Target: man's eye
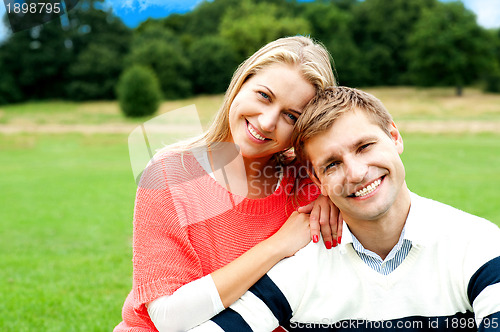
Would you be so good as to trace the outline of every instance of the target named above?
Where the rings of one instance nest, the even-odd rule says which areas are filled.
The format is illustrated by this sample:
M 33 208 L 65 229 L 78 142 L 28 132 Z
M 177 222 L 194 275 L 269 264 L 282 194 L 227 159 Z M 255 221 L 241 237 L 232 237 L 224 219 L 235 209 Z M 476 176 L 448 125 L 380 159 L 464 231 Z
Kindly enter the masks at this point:
M 294 124 L 296 122 L 298 118 L 294 115 L 290 113 L 286 113 L 286 116 L 291 119 Z
M 366 143 L 368 144 L 364 144 L 360 146 L 358 150 L 361 151 L 362 151 L 368 148 L 373 144 L 371 143 Z
M 332 162 L 325 167 L 325 171 L 327 171 L 336 167 L 341 163 L 337 161 L 333 161 L 335 162 Z

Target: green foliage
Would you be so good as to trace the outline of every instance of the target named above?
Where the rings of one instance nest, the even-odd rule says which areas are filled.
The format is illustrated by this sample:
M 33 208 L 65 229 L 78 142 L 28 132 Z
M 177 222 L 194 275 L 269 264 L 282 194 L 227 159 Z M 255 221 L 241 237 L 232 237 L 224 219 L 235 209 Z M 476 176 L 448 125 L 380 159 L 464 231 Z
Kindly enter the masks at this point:
M 2 68 L 2 63 L 0 60 L 0 73 L 4 73 L 0 77 L 0 105 L 5 104 L 21 101 L 21 93 L 19 90 L 14 78 L 10 72 L 6 68 Z
M 0 61 L 10 74 L 11 80 L 20 97 L 15 99 L 39 99 L 67 97 L 73 99 L 106 98 L 114 98 L 112 87 L 122 69 L 121 65 L 122 57 L 128 50 L 130 31 L 117 18 L 112 16 L 111 12 L 106 12 L 96 8 L 95 4 L 103 1 L 83 0 L 68 14 L 68 22 L 63 26 L 60 19 L 54 20 L 31 29 L 12 34 L 8 40 L 0 47 Z M 96 59 L 95 56 L 104 56 L 104 59 Z M 114 61 L 109 61 L 109 56 L 115 57 Z
M 190 71 L 190 62 L 186 56 L 180 40 L 174 33 L 162 27 L 159 22 L 151 22 L 139 32 L 134 35 L 131 51 L 126 60 L 127 65 L 139 64 L 143 66 L 150 67 L 157 75 L 164 98 L 169 99 L 174 99 L 189 96 L 192 92 L 192 85 L 189 79 Z
M 241 0 L 217 0 L 209 1 L 205 0 L 198 4 L 194 10 L 184 15 L 185 19 L 183 32 L 199 38 L 208 35 L 215 35 L 218 33 L 220 24 L 227 10 L 231 8 L 235 8 L 239 6 Z M 167 17 L 166 21 L 170 21 Z
M 406 56 L 408 50 L 407 37 L 413 30 L 415 25 L 424 9 L 431 8 L 439 1 L 436 0 L 365 0 L 353 8 L 354 19 L 352 26 L 354 37 L 364 57 L 359 65 L 364 67 L 367 75 L 364 79 L 364 85 L 387 85 L 408 84 L 406 75 L 408 63 Z
M 500 29 L 488 31 L 490 41 L 487 43 L 490 47 L 490 53 L 491 60 L 490 60 L 486 71 L 484 75 L 484 91 L 489 92 L 500 93 Z
M 68 94 L 71 99 L 78 100 L 113 99 L 115 86 L 118 80 L 119 75 L 123 68 L 122 61 L 122 56 L 115 50 L 101 45 L 91 44 L 78 55 L 77 59 L 69 68 L 69 72 L 74 79 L 68 85 Z
M 117 94 L 121 109 L 126 116 L 131 117 L 149 116 L 155 113 L 161 100 L 161 92 L 157 78 L 153 71 L 149 68 L 137 65 L 135 65 L 125 70 L 120 79 L 117 88 Z
M 65 36 L 65 32 L 59 24 L 55 21 L 51 21 L 46 24 L 12 34 L 9 40 L 4 43 L 0 48 L 0 59 L 2 66 L 10 71 L 11 81 L 16 87 L 20 94 L 20 98 L 27 99 L 55 98 L 64 94 L 64 85 L 66 77 L 65 72 L 71 60 L 71 51 L 64 45 Z
M 493 63 L 489 70 L 485 75 L 484 80 L 485 78 L 485 85 L 484 90 L 487 92 L 500 93 L 500 63 L 498 62 L 494 62 L 496 63 Z
M 422 86 L 445 85 L 453 85 L 457 87 L 457 94 L 461 94 L 461 89 L 465 84 L 469 84 L 476 80 L 485 69 L 488 62 L 488 52 L 487 39 L 484 31 L 477 25 L 474 14 L 465 9 L 462 3 L 455 2 L 451 3 L 439 3 L 431 10 L 425 10 L 417 24 L 414 31 L 409 37 L 409 43 L 410 49 L 408 53 L 410 61 L 410 73 L 414 83 Z
M 335 69 L 338 75 L 339 84 L 353 86 L 363 83 L 363 79 L 366 75 L 363 71 L 366 66 L 360 65 L 361 59 L 361 54 L 357 46 L 352 33 L 352 27 L 354 18 L 352 13 L 341 9 L 334 4 L 324 2 L 302 3 L 302 16 L 311 24 L 312 30 L 311 36 L 315 39 L 323 43 L 332 55 L 334 61 Z
M 444 4 L 437 0 L 321 0 L 302 2 L 295 0 L 204 0 L 188 13 L 171 15 L 163 19 L 149 19 L 133 30 L 128 28 L 104 6 L 105 0 L 80 0 L 77 6 L 69 12 L 65 20 L 55 20 L 41 26 L 13 34 L 0 46 L 0 104 L 30 99 L 64 98 L 78 100 L 115 98 L 114 87 L 121 72 L 127 67 L 138 64 L 152 68 L 158 77 L 163 95 L 167 99 L 187 97 L 193 93 L 216 93 L 225 88 L 231 73 L 239 63 L 265 44 L 280 37 L 295 35 L 308 35 L 323 43 L 332 54 L 340 84 L 354 86 L 395 85 L 464 85 L 477 84 L 480 79 L 487 91 L 497 91 L 500 60 L 499 31 L 490 32 L 476 25 L 473 13 L 456 3 Z
M 237 56 L 231 44 L 223 38 L 216 36 L 205 36 L 193 42 L 189 50 L 189 57 L 192 62 L 192 79 L 195 93 L 221 93 L 225 91 L 228 86 L 233 73 L 238 65 Z
M 103 1 L 88 1 L 80 2 L 70 17 L 70 23 L 73 28 L 69 32 L 71 42 L 70 47 L 74 53 L 74 57 L 68 71 L 69 75 L 67 87 L 67 94 L 70 99 L 77 100 L 102 99 L 111 99 L 115 97 L 114 88 L 120 74 L 123 70 L 123 62 L 124 56 L 129 50 L 132 32 L 124 24 L 109 11 L 104 11 L 96 8 L 96 4 Z
M 220 35 L 234 45 L 236 51 L 241 59 L 248 57 L 265 44 L 280 37 L 300 34 L 305 35 L 310 34 L 311 28 L 308 22 L 303 18 L 296 18 L 289 16 L 281 16 L 279 7 L 277 5 L 264 3 L 256 3 L 251 0 L 243 0 L 239 7 L 235 7 L 228 9 L 222 20 L 220 27 Z

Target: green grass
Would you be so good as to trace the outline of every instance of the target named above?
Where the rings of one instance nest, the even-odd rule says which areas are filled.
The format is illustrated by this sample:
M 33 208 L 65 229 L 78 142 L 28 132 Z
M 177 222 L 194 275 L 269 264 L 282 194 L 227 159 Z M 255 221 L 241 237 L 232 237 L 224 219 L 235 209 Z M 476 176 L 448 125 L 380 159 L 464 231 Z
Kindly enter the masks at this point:
M 131 283 L 131 225 L 135 187 L 129 163 L 125 136 L 87 136 L 79 135 L 43 136 L 21 135 L 15 136 L 0 136 L 0 200 L 2 207 L 0 211 L 0 249 L 2 256 L 0 263 L 0 294 L 2 294 L 0 324 L 0 331 L 110 331 L 120 320 L 121 307 Z
M 484 134 L 480 135 L 432 135 L 412 134 L 404 135 L 405 148 L 403 159 L 405 165 L 408 188 L 416 193 L 451 205 L 470 213 L 475 214 L 490 220 L 500 226 L 500 174 L 497 169 L 500 164 L 500 136 Z

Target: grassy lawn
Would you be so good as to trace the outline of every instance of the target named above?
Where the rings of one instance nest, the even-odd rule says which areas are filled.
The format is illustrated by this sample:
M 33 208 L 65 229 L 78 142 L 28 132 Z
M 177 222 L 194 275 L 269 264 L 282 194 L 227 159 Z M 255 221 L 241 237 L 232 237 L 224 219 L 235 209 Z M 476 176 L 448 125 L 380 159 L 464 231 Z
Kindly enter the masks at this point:
M 43 135 L 18 135 L 14 136 L 0 136 L 0 200 L 2 207 L 0 211 L 0 249 L 2 256 L 0 263 L 0 294 L 2 294 L 0 324 L 0 331 L 110 331 L 119 322 L 122 303 L 131 285 L 131 224 L 135 191 L 135 185 L 130 168 L 125 136 Z
M 127 134 L 26 134 L 0 135 L 0 251 L 2 255 L 0 262 L 0 313 L 0 331 L 110 331 L 121 319 L 121 306 L 131 286 L 132 265 L 131 260 L 132 215 L 136 185 L 133 178 L 128 155 Z M 500 172 L 500 135 L 490 134 L 423 134 L 402 132 L 405 143 L 404 161 L 406 165 L 408 187 L 416 193 L 441 201 L 491 220 L 500 225 Z M 70 124 L 74 123 L 105 124 L 113 123 L 138 124 L 146 119 L 126 120 L 115 110 L 116 103 L 76 103 L 52 102 L 14 105 L 0 108 L 0 124 L 20 124 L 25 122 Z M 174 109 L 195 103 L 202 114 L 202 121 L 208 122 L 212 111 L 218 107 L 222 96 L 215 96 L 165 103 L 162 110 Z M 500 110 L 492 111 L 489 103 L 484 103 L 484 107 L 476 107 L 477 113 L 475 119 L 500 119 Z M 444 112 L 439 115 L 423 114 L 421 121 L 451 117 Z M 455 97 L 437 93 L 435 100 L 447 100 Z M 466 112 L 458 111 L 458 118 L 467 117 Z M 416 117 L 416 111 L 410 111 L 408 117 Z M 387 91 L 383 90 L 373 91 L 378 95 Z M 432 97 L 433 91 L 422 91 Z M 408 100 L 420 99 L 412 95 Z M 430 102 L 423 97 L 422 103 Z

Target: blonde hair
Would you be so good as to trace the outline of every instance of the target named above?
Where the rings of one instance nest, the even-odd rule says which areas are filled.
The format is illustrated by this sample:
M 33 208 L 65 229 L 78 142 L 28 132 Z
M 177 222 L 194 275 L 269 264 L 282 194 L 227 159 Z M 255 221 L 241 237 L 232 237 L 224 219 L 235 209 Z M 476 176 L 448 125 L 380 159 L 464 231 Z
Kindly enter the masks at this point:
M 305 165 L 307 164 L 307 155 L 304 148 L 306 142 L 312 138 L 328 130 L 340 116 L 348 112 L 359 110 L 365 113 L 390 137 L 390 126 L 392 122 L 392 117 L 381 101 L 369 93 L 357 89 L 340 86 L 338 87 L 329 87 L 310 101 L 299 118 L 295 125 L 291 140 L 297 157 L 298 161 Z
M 176 148 L 181 150 L 193 148 L 213 143 L 224 142 L 230 137 L 229 116 L 229 110 L 234 99 L 239 92 L 243 84 L 251 77 L 256 74 L 261 70 L 273 64 L 287 64 L 296 66 L 305 79 L 313 85 L 318 93 L 329 86 L 336 85 L 336 81 L 333 72 L 331 56 L 324 46 L 308 37 L 300 36 L 288 37 L 278 39 L 265 45 L 241 64 L 235 72 L 228 88 L 225 94 L 223 102 L 212 124 L 203 135 L 196 137 L 189 141 L 180 143 L 175 145 Z

